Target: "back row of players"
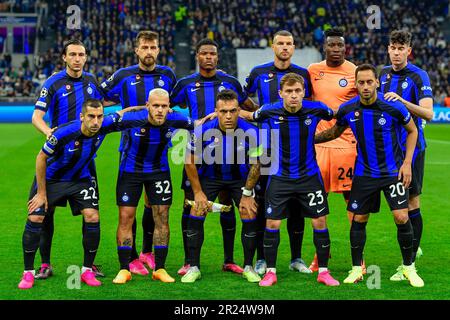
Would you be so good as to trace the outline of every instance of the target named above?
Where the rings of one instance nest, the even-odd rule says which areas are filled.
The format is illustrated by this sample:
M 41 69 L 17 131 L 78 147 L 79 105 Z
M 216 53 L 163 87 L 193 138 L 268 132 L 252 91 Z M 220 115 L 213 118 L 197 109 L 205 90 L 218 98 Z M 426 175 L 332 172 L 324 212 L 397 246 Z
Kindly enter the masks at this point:
M 93 264 L 100 237 L 98 217 L 98 189 L 93 158 L 105 135 L 113 131 L 123 131 L 120 147 L 121 155 L 116 193 L 119 216 L 117 240 L 120 271 L 112 282 L 125 283 L 131 279 L 131 273 L 147 275 L 146 263 L 153 271 L 152 278 L 165 282 L 175 281 L 164 269 L 169 240 L 168 213 L 172 197 L 172 188 L 166 152 L 172 135 L 177 128 L 194 129 L 194 118 L 199 125 L 215 113 L 217 117 L 194 130 L 194 137 L 203 142 L 199 148 L 215 148 L 218 139 L 204 140 L 206 129 L 259 129 L 238 117 L 261 123 L 260 128 L 280 130 L 279 169 L 269 177 L 260 174 L 260 165 L 205 164 L 195 165 L 199 152 L 195 143 L 189 148 L 182 185 L 186 199 L 195 199 L 195 207 L 184 206 L 182 223 L 185 263 L 179 271 L 183 282 L 194 282 L 200 278 L 200 251 L 203 241 L 203 221 L 212 201 L 217 197 L 223 204 L 238 204 L 242 222 L 241 238 L 244 250 L 244 269 L 234 263 L 233 252 L 236 224 L 234 209 L 220 214 L 224 247 L 224 270 L 242 274 L 249 281 L 268 287 L 276 282 L 276 257 L 281 219 L 288 217 L 288 230 L 291 248 L 291 270 L 307 273 L 319 271 L 318 281 L 328 285 L 339 285 L 327 270 L 330 242 L 326 221 L 328 192 L 341 192 L 348 203 L 353 269 L 343 282 L 352 283 L 361 280 L 365 270 L 363 256 L 368 213 L 380 211 L 380 189 L 384 192 L 395 218 L 403 262 L 391 279 L 397 281 L 407 278 L 413 286 L 424 286 L 416 272 L 415 261 L 422 231 L 422 222 L 419 205 L 423 174 L 425 144 L 421 119 L 430 120 L 432 116 L 432 95 L 427 73 L 406 61 L 411 49 L 411 34 L 404 31 L 392 31 L 388 50 L 392 65 L 384 68 L 378 81 L 376 69 L 368 65 L 357 67 L 345 59 L 345 40 L 342 30 L 334 28 L 326 32 L 324 46 L 326 59 L 305 69 L 290 63 L 295 47 L 292 35 L 287 31 L 276 32 L 273 41 L 274 61 L 254 68 L 243 89 L 237 79 L 217 69 L 218 57 L 217 43 L 208 39 L 200 41 L 196 48 L 199 71 L 178 81 L 170 68 L 155 64 L 159 51 L 157 34 L 149 31 L 140 32 L 134 45 L 139 64 L 121 69 L 99 86 L 93 75 L 82 71 L 87 57 L 83 44 L 75 39 L 65 44 L 63 53 L 66 69 L 50 77 L 43 86 L 33 116 L 33 123 L 48 139 L 37 159 L 36 181 L 30 193 L 29 214 L 23 237 L 25 270 L 19 288 L 32 288 L 35 278 L 44 279 L 53 274 L 50 260 L 54 207 L 70 203 L 73 214 L 83 214 L 83 244 L 85 252 L 81 280 L 89 285 L 100 285 L 101 271 Z M 308 269 L 301 257 L 305 216 L 312 218 L 317 256 Z M 146 192 L 145 207 L 142 223 L 144 236 L 142 252 L 138 257 L 135 244 L 136 210 L 143 186 Z M 125 110 L 103 118 L 102 104 L 96 99 L 103 100 L 103 106 L 120 103 Z M 188 106 L 191 118 L 168 112 L 171 105 Z M 42 259 L 41 269 L 35 275 L 34 258 L 39 246 Z M 229 149 L 224 137 L 220 142 L 224 158 L 237 152 Z M 260 109 L 247 96 L 258 93 Z M 146 105 L 148 110 L 127 112 L 131 107 Z M 50 127 L 42 118 L 49 112 Z M 252 267 L 255 250 L 257 254 L 256 266 Z M 303 97 L 322 102 L 307 101 Z M 410 190 L 411 167 L 413 172 Z M 252 189 L 256 190 L 255 202 Z

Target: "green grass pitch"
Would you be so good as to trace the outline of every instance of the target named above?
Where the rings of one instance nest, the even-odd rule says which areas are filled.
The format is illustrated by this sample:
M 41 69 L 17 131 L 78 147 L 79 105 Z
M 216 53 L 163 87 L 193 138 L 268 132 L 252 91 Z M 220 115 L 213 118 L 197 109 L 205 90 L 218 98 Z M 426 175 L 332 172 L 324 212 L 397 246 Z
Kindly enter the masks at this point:
M 425 282 L 425 288 L 411 288 L 407 282 L 394 283 L 388 280 L 402 259 L 396 238 L 396 227 L 383 199 L 381 213 L 372 216 L 368 228 L 365 256 L 367 265 L 377 265 L 381 271 L 379 288 L 369 289 L 365 281 L 358 284 L 328 288 L 316 282 L 316 275 L 299 274 L 288 270 L 290 254 L 285 225 L 283 225 L 277 265 L 278 284 L 269 288 L 261 288 L 256 284 L 248 283 L 238 275 L 221 271 L 223 253 L 218 214 L 209 214 L 205 226 L 205 240 L 202 252 L 202 279 L 194 284 L 182 284 L 176 273 L 183 261 L 180 221 L 183 196 L 180 187 L 181 166 L 171 168 L 174 191 L 174 200 L 170 213 L 171 238 L 166 268 L 170 274 L 176 277 L 177 283 L 169 284 L 152 281 L 150 277 L 135 276 L 128 284 L 120 286 L 111 283 L 119 268 L 115 240 L 118 217 L 118 210 L 115 204 L 115 186 L 117 174 L 119 134 L 113 134 L 106 138 L 96 160 L 99 179 L 100 193 L 101 241 L 96 263 L 102 265 L 106 275 L 100 288 L 91 288 L 81 283 L 81 289 L 69 289 L 67 268 L 72 265 L 81 265 L 82 259 L 81 230 L 81 217 L 72 217 L 68 208 L 56 208 L 55 231 L 52 254 L 55 275 L 46 281 L 36 281 L 34 289 L 23 291 L 16 288 L 23 269 L 21 239 L 26 217 L 26 203 L 35 168 L 35 156 L 45 140 L 30 124 L 2 124 L 0 128 L 1 145 L 0 152 L 0 204 L 1 211 L 0 234 L 2 238 L 0 249 L 0 299 L 149 299 L 209 299 L 213 300 L 230 299 L 434 299 L 450 299 L 450 278 L 447 268 L 450 264 L 450 219 L 449 215 L 450 175 L 450 125 L 428 125 L 425 130 L 428 144 L 422 205 L 424 232 L 421 246 L 425 254 L 417 263 L 418 270 Z M 342 282 L 351 266 L 349 242 L 349 225 L 342 196 L 331 193 L 329 200 L 331 212 L 328 221 L 332 244 L 332 258 L 329 265 L 333 275 Z M 303 248 L 303 257 L 309 264 L 314 252 L 311 228 L 307 220 Z M 235 262 L 242 263 L 243 257 L 240 242 L 240 224 L 239 219 L 235 245 Z M 140 225 L 143 205 L 142 200 L 138 209 L 138 249 L 141 248 L 142 234 Z M 39 266 L 40 258 L 37 254 L 35 266 Z M 369 282 L 376 285 L 376 275 Z

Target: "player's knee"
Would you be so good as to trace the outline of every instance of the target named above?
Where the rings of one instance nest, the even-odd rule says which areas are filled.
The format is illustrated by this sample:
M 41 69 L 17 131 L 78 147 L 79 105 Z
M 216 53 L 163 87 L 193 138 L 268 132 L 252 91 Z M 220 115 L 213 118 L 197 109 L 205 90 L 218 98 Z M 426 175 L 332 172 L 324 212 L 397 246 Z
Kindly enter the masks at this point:
M 136 213 L 136 208 L 134 207 L 119 207 L 119 224 L 130 225 L 132 225 L 134 221 Z
M 82 213 L 84 217 L 84 221 L 88 223 L 97 223 L 99 220 L 99 215 L 97 210 L 91 209 L 86 209 L 82 211 Z
M 42 223 L 44 220 L 45 216 L 41 215 L 37 215 L 31 214 L 32 215 L 28 215 L 28 220 L 35 223 Z
M 356 222 L 360 223 L 364 223 L 368 221 L 369 217 L 369 215 L 367 214 L 362 215 L 358 214 L 354 214 L 353 219 Z
M 318 218 L 313 218 L 312 221 L 312 225 L 314 229 L 318 230 L 322 230 L 327 228 L 326 217 L 327 216 L 322 216 Z
M 394 220 L 396 224 L 403 224 L 407 223 L 408 219 L 409 219 L 407 210 L 403 210 L 400 212 L 394 212 Z
M 408 210 L 410 211 L 415 209 L 420 208 L 420 199 L 419 195 L 414 195 L 409 198 L 408 206 Z
M 282 220 L 275 220 L 267 219 L 266 223 L 266 227 L 269 229 L 276 229 L 276 230 L 280 229 L 281 221 Z

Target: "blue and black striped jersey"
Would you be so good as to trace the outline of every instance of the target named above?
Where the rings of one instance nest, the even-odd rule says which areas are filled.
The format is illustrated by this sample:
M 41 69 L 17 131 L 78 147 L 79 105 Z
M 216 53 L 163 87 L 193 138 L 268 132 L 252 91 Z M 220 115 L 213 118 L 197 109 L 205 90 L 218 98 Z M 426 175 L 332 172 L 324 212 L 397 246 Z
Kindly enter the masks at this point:
M 358 96 L 341 105 L 336 116 L 338 125 L 350 127 L 357 141 L 357 156 L 355 166 L 355 175 L 378 178 L 396 176 L 402 164 L 404 157 L 400 142 L 401 130 L 404 130 L 403 126 L 407 124 L 411 119 L 411 115 L 404 105 L 398 101 L 394 102 L 389 102 L 383 99 L 383 93 L 378 93 L 378 98 L 374 104 L 370 105 L 362 105 Z
M 333 111 L 321 102 L 316 102 L 303 100 L 301 109 L 295 113 L 288 112 L 283 106 L 283 99 L 275 103 L 264 105 L 254 113 L 254 120 L 261 123 L 261 130 L 267 130 L 267 135 L 268 139 L 263 140 L 264 149 L 270 150 L 271 165 L 270 172 L 276 176 L 293 179 L 297 179 L 306 176 L 311 176 L 320 173 L 316 158 L 314 143 L 314 138 L 317 125 L 321 120 L 331 120 L 333 117 Z
M 246 79 L 246 83 L 244 87 L 245 91 L 250 94 L 257 92 L 260 105 L 274 103 L 280 99 L 279 92 L 281 78 L 287 73 L 296 73 L 303 77 L 305 86 L 305 98 L 311 97 L 311 82 L 308 70 L 292 63 L 287 69 L 282 70 L 277 68 L 274 64 L 274 62 L 270 62 L 265 64 L 259 65 L 253 68 Z
M 119 170 L 123 172 L 136 173 L 157 173 L 169 171 L 168 154 L 169 143 L 172 137 L 175 133 L 177 129 L 181 129 L 194 130 L 194 121 L 190 118 L 174 112 L 168 114 L 165 123 L 159 127 L 148 123 L 141 127 L 129 129 L 129 139 L 122 153 Z M 149 115 L 147 110 L 143 110 L 138 112 Z
M 188 145 L 188 151 L 197 156 L 201 161 L 197 167 L 199 178 L 206 178 L 226 181 L 247 179 L 251 163 L 256 163 L 256 157 L 251 154 L 258 146 L 259 136 L 257 127 L 250 123 L 238 117 L 236 129 L 223 131 L 220 129 L 218 117 L 215 119 L 208 121 L 201 126 L 196 127 L 192 135 L 191 141 Z
M 148 121 L 148 117 L 133 112 L 129 112 L 124 114 L 122 118 L 116 113 L 110 114 L 105 116 L 100 129 L 98 133 L 91 137 L 84 136 L 81 130 L 82 122 L 79 120 L 75 120 L 60 126 L 46 142 L 41 150 L 49 156 L 47 162 L 46 179 L 58 181 L 71 181 L 91 177 L 90 171 L 88 167 L 107 134 L 115 131 L 119 131 L 133 127 L 144 125 Z
M 83 71 L 81 78 L 74 78 L 68 75 L 65 69 L 49 77 L 44 83 L 40 92 L 40 95 L 35 104 L 35 109 L 41 110 L 49 113 L 50 127 L 52 128 L 57 127 L 65 123 L 78 119 L 82 109 L 82 105 L 86 99 L 91 98 L 102 99 L 102 96 L 99 84 L 93 75 Z
M 384 67 L 380 74 L 380 91 L 383 93 L 392 92 L 396 93 L 404 99 L 414 104 L 419 105 L 420 100 L 427 97 L 432 98 L 432 90 L 428 74 L 423 70 L 413 64 L 408 63 L 406 67 L 398 71 L 393 70 L 392 66 L 388 66 Z M 418 130 L 418 138 L 416 148 L 414 154 L 414 158 L 420 152 L 424 151 L 426 147 L 426 143 L 421 118 L 412 115 L 414 121 Z M 404 151 L 406 148 L 406 138 L 407 134 L 406 130 L 402 129 L 401 140 L 401 145 Z
M 236 92 L 238 96 L 238 101 L 240 105 L 247 99 L 247 95 L 243 90 L 242 86 L 236 78 L 218 70 L 215 76 L 208 78 L 203 77 L 198 72 L 183 78 L 178 81 L 172 93 L 171 98 L 172 104 L 177 104 L 186 105 L 189 109 L 189 113 L 192 118 L 196 120 L 202 118 L 215 111 L 216 97 L 219 92 L 225 89 L 230 89 Z

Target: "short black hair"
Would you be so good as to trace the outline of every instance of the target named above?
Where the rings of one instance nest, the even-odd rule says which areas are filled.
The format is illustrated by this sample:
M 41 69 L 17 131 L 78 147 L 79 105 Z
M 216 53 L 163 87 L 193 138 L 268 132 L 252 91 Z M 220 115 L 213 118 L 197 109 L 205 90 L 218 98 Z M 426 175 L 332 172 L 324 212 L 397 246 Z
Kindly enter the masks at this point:
M 226 89 L 219 92 L 216 97 L 216 104 L 219 100 L 226 101 L 230 101 L 234 100 L 238 101 L 238 97 L 235 91 L 228 89 Z
M 212 45 L 219 49 L 217 42 L 208 38 L 205 38 L 201 40 L 196 44 L 196 53 L 198 53 L 200 49 L 201 46 L 206 45 Z
M 62 55 L 66 55 L 67 53 L 67 49 L 69 45 L 79 45 L 84 47 L 85 49 L 85 51 L 87 51 L 85 46 L 81 40 L 77 39 L 71 39 L 67 41 L 64 44 L 63 48 Z
M 395 30 L 390 33 L 390 44 L 398 44 L 411 46 L 412 44 L 412 34 L 409 32 L 405 30 Z
M 370 70 L 374 73 L 376 79 L 378 79 L 378 73 L 376 67 L 371 64 L 362 64 L 358 66 L 355 71 L 355 79 L 357 78 L 357 74 L 361 71 Z
M 325 41 L 327 37 L 344 37 L 344 28 L 342 27 L 333 27 L 329 29 L 327 29 L 324 33 L 325 37 L 324 38 Z
M 84 115 L 86 112 L 88 107 L 94 108 L 98 108 L 103 107 L 103 106 L 102 102 L 99 99 L 89 98 L 87 99 L 86 99 L 82 105 L 82 114 Z

